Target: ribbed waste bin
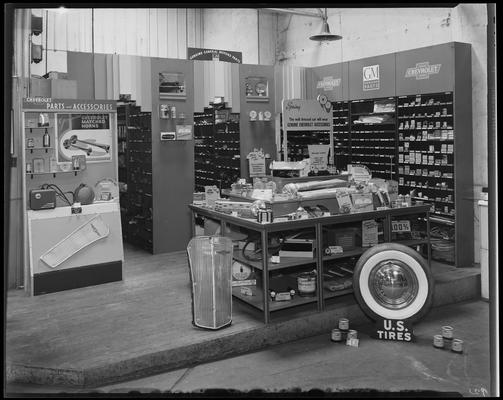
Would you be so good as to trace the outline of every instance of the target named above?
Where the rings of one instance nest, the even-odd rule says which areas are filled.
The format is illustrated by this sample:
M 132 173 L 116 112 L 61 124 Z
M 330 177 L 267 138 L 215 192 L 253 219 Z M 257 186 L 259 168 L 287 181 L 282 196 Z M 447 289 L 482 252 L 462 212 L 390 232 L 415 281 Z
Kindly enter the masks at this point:
M 193 325 L 201 328 L 212 329 L 219 329 L 232 324 L 232 282 L 231 273 L 233 244 L 231 239 L 223 236 L 197 236 L 191 239 L 187 247 L 192 289 L 192 309 Z

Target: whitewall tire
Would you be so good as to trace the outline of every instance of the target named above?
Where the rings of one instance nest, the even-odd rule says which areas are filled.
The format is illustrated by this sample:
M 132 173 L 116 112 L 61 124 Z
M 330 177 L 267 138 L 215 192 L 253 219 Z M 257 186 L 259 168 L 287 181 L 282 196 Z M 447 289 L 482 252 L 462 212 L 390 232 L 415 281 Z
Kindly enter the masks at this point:
M 381 318 L 386 319 L 417 321 L 427 313 L 431 306 L 433 298 L 434 282 L 427 261 L 416 251 L 404 245 L 396 243 L 384 243 L 372 247 L 362 255 L 355 266 L 353 282 L 355 296 L 362 310 L 373 320 Z

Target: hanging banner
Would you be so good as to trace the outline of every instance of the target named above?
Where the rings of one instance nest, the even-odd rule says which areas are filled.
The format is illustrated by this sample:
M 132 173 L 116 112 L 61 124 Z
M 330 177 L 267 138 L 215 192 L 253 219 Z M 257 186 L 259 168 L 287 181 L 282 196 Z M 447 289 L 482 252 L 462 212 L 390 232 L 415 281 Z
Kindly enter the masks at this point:
M 227 62 L 234 63 L 242 64 L 242 53 L 233 51 L 214 49 L 195 48 L 187 47 L 187 60 L 210 60 Z
M 293 131 L 332 131 L 332 110 L 330 102 L 325 101 L 324 104 L 318 100 L 293 99 L 291 100 L 282 100 L 282 109 L 284 121 L 283 125 L 286 130 Z

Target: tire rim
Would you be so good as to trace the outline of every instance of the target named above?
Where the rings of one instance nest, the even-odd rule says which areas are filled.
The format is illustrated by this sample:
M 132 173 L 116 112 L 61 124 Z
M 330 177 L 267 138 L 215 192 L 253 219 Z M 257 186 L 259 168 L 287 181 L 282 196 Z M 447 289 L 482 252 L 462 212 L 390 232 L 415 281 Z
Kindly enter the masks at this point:
M 418 280 L 414 271 L 406 264 L 400 260 L 392 259 L 380 261 L 372 270 L 369 277 L 369 289 L 372 296 L 378 304 L 386 308 L 396 310 L 406 308 L 416 299 L 419 288 Z

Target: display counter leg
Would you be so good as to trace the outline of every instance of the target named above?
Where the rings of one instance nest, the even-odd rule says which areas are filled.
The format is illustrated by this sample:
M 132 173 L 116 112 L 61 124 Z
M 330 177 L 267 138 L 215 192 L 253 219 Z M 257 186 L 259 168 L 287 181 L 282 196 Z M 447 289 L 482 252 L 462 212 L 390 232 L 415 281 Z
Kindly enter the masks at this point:
M 263 270 L 262 275 L 263 297 L 264 321 L 267 325 L 269 322 L 269 285 L 268 256 L 268 235 L 265 230 L 261 232 L 262 257 L 262 262 Z
M 428 264 L 431 270 L 431 245 L 430 226 L 430 211 L 426 212 L 426 221 L 427 241 L 427 250 L 428 260 Z
M 324 305 L 323 272 L 323 255 L 322 246 L 323 242 L 322 237 L 322 226 L 319 222 L 315 227 L 316 231 L 316 244 L 318 251 L 316 252 L 317 256 L 316 265 L 317 263 L 317 286 L 318 290 L 317 291 L 318 297 L 317 308 L 319 312 L 324 310 Z

